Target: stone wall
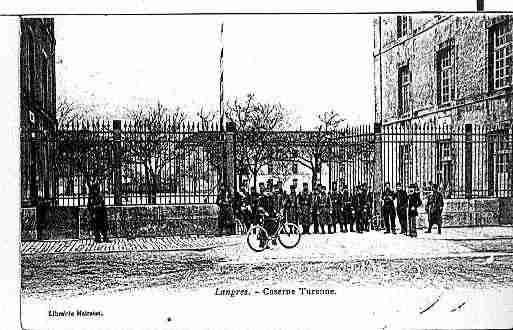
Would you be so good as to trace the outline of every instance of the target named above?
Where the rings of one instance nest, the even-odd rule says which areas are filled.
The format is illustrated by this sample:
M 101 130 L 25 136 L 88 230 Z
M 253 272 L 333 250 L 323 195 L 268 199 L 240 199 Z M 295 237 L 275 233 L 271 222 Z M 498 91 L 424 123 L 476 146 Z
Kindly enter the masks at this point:
M 474 102 L 482 102 L 490 96 L 488 82 L 489 59 L 488 48 L 488 27 L 505 19 L 497 15 L 414 15 L 410 16 L 412 22 L 407 35 L 400 38 L 397 37 L 397 15 L 381 16 L 381 53 L 379 47 L 379 19 L 374 20 L 374 29 L 375 45 L 374 54 L 375 76 L 376 118 L 383 118 L 383 124 L 402 118 L 398 115 L 398 68 L 403 65 L 408 65 L 411 73 L 410 95 L 411 113 L 405 114 L 403 118 L 412 114 L 414 117 L 433 112 L 441 112 L 443 116 L 451 116 L 454 124 L 484 122 L 492 123 L 511 118 L 508 105 L 502 100 L 486 109 L 483 102 L 474 107 L 458 108 L 458 105 Z M 454 55 L 454 72 L 455 98 L 445 105 L 437 105 L 437 77 L 436 56 L 440 46 L 449 42 L 453 45 Z M 501 90 L 492 95 L 501 95 Z
M 126 237 L 188 235 L 212 235 L 216 233 L 218 207 L 212 204 L 205 205 L 139 206 L 107 206 L 108 231 L 110 237 Z M 90 222 L 89 213 L 85 207 L 50 207 L 43 223 L 36 224 L 36 208 L 21 208 L 22 235 L 22 240 L 47 239 L 93 238 L 93 229 Z

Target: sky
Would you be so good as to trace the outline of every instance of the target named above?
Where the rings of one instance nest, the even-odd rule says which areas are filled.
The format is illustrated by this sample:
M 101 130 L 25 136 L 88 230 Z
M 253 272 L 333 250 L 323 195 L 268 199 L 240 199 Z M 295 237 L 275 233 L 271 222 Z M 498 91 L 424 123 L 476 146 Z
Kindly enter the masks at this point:
M 372 15 L 209 15 L 205 16 L 59 16 L 55 18 L 57 93 L 82 104 L 94 104 L 115 118 L 125 108 L 139 103 L 159 101 L 170 107 L 180 106 L 186 112 L 194 114 L 202 107 L 207 110 L 217 111 L 219 102 L 219 80 L 220 24 L 224 21 L 224 79 L 225 101 L 253 93 L 263 102 L 279 102 L 292 111 L 300 126 L 307 128 L 315 125 L 316 113 L 335 109 L 352 125 L 372 122 L 374 115 L 372 50 L 373 52 Z

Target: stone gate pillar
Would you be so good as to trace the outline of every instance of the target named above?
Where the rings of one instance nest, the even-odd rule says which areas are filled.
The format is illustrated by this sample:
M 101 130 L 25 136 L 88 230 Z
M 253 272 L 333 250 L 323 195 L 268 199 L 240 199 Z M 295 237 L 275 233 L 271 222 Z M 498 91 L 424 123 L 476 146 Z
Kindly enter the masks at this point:
M 374 123 L 374 146 L 375 150 L 374 163 L 374 174 L 373 178 L 374 182 L 374 200 L 375 214 L 380 220 L 381 216 L 380 198 L 383 185 L 383 173 L 382 136 L 382 123 Z
M 234 166 L 235 160 L 235 147 L 234 143 L 235 133 L 235 124 L 232 122 L 226 124 L 225 138 L 224 141 L 225 144 L 224 149 L 225 147 L 224 174 L 224 182 L 223 182 L 226 187 L 232 187 L 235 191 L 236 187 L 234 186 L 235 182 L 235 170 Z
M 114 180 L 113 185 L 114 201 L 114 205 L 122 205 L 121 193 L 122 191 L 121 166 L 121 122 L 120 120 L 114 120 L 113 123 L 114 138 L 113 149 L 113 157 L 114 155 L 113 164 L 113 176 Z

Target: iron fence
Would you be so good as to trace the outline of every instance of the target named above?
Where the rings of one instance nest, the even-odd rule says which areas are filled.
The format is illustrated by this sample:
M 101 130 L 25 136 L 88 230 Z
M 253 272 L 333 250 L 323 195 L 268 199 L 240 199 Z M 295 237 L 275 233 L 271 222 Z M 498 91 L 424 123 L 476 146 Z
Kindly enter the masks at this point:
M 56 191 L 56 205 L 67 206 L 82 206 L 87 204 L 87 193 L 93 183 L 99 183 L 107 205 L 195 204 L 214 203 L 221 171 L 221 152 L 223 141 L 221 133 L 215 125 L 186 124 L 174 125 L 165 121 L 155 124 L 114 121 L 112 125 L 108 122 L 96 122 L 74 123 L 58 130 L 52 142 L 55 146 L 55 170 L 57 174 Z
M 431 182 L 439 184 L 447 198 L 511 197 L 513 188 L 512 145 L 513 132 L 511 123 L 493 126 L 479 125 L 442 126 L 431 123 L 397 123 L 384 126 L 379 130 L 370 125 L 339 130 L 291 131 L 242 131 L 233 133 L 230 138 L 216 126 L 211 124 L 176 124 L 166 121 L 151 124 L 115 121 L 75 123 L 60 128 L 53 134 L 22 130 L 21 138 L 22 156 L 22 198 L 29 199 L 28 189 L 50 190 L 56 206 L 83 206 L 87 204 L 87 194 L 91 185 L 96 182 L 100 184 L 107 205 L 200 204 L 215 203 L 218 188 L 223 179 L 227 160 L 232 159 L 234 182 L 244 177 L 251 178 L 255 184 L 264 167 L 274 166 L 273 177 L 288 178 L 296 176 L 298 165 L 308 172 L 311 184 L 318 183 L 322 174 L 324 183 L 336 181 L 340 186 L 346 184 L 352 191 L 357 184 L 365 183 L 378 194 L 383 182 L 408 184 L 417 183 L 422 190 Z M 37 175 L 38 170 L 45 169 L 45 175 Z M 34 158 L 48 160 L 44 162 L 35 162 Z M 227 158 L 227 150 L 234 154 Z
M 497 197 L 512 197 L 512 169 L 511 146 L 512 136 L 511 123 L 493 126 L 481 124 L 439 125 L 429 122 L 421 124 L 405 122 L 388 125 L 383 127 L 381 137 L 382 169 L 384 182 L 390 182 L 392 186 L 399 182 L 406 186 L 414 182 L 422 189 L 426 189 L 430 182 L 439 184 L 446 198 L 474 198 Z

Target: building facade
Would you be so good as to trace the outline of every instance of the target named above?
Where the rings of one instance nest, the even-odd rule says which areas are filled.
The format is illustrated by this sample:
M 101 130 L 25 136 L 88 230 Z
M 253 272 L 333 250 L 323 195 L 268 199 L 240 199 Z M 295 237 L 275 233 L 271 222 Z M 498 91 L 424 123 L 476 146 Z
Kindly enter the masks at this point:
M 52 151 L 52 142 L 56 127 L 55 49 L 54 22 L 53 18 L 20 18 L 20 120 L 21 136 L 21 200 L 23 206 L 33 206 L 38 199 L 49 200 L 53 199 L 55 186 L 54 182 L 53 163 L 51 159 Z
M 385 140 L 388 132 L 404 132 L 405 139 L 396 143 L 383 143 L 383 165 L 384 181 L 397 181 L 421 183 L 428 181 L 437 182 L 447 190 L 449 197 L 456 192 L 463 192 L 471 188 L 473 197 L 493 197 L 510 196 L 512 184 L 511 129 L 512 112 L 511 105 L 512 59 L 513 47 L 512 32 L 513 16 L 501 15 L 474 14 L 470 15 L 438 15 L 382 16 L 374 19 L 374 74 L 375 120 L 382 126 Z

